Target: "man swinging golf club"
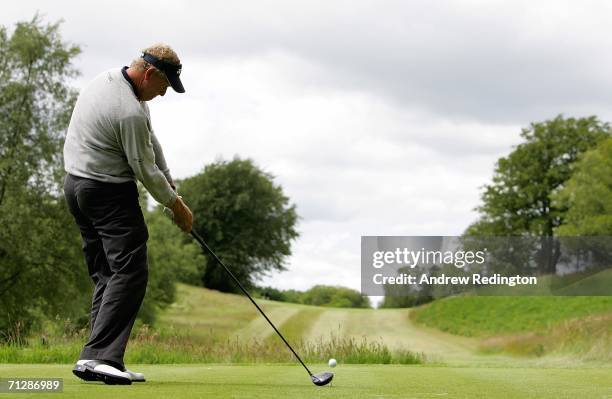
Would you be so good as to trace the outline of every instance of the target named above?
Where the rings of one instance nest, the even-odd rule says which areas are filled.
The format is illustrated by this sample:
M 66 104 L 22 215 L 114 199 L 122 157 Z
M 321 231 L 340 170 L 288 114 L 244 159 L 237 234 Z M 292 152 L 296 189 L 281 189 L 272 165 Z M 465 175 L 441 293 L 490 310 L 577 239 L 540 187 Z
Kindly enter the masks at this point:
M 139 204 L 136 179 L 142 182 L 154 199 L 172 210 L 175 223 L 185 232 L 191 232 L 193 220 L 192 212 L 177 194 L 160 145 L 152 130 L 147 102 L 158 96 L 163 96 L 170 85 L 178 94 L 185 91 L 180 79 L 181 65 L 177 54 L 167 45 L 159 44 L 147 48 L 130 66 L 107 71 L 99 75 L 81 91 L 72 114 L 64 147 L 65 177 L 64 190 L 67 204 L 80 230 L 83 243 L 83 250 L 89 273 L 95 285 L 90 315 L 91 327 L 90 335 L 73 370 L 75 375 L 87 381 L 103 381 L 108 384 L 130 384 L 134 381 L 145 381 L 144 375 L 125 369 L 124 354 L 131 330 L 145 293 L 148 278 L 147 247 L 148 233 Z

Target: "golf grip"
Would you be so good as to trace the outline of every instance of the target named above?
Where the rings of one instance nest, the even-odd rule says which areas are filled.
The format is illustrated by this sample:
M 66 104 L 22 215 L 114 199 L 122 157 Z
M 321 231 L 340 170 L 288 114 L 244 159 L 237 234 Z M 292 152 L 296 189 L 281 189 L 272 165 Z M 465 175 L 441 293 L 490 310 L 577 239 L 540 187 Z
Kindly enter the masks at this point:
M 191 234 L 194 238 L 210 255 L 214 257 L 216 261 L 220 264 L 231 277 L 233 280 L 248 298 L 261 314 L 268 322 L 283 341 L 307 371 L 312 378 L 312 373 L 284 337 L 249 294 L 239 281 L 230 270 L 218 257 L 209 247 L 206 243 L 200 236 L 197 232 L 192 229 Z

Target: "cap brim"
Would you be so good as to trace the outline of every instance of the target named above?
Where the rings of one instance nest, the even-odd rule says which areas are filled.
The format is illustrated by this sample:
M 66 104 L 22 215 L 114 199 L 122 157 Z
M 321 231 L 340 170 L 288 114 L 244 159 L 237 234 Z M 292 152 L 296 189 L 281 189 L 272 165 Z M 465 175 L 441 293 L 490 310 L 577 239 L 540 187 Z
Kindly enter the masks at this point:
M 177 92 L 178 93 L 185 93 L 185 90 L 179 76 L 170 74 L 167 74 L 168 81 L 169 81 L 173 90 Z

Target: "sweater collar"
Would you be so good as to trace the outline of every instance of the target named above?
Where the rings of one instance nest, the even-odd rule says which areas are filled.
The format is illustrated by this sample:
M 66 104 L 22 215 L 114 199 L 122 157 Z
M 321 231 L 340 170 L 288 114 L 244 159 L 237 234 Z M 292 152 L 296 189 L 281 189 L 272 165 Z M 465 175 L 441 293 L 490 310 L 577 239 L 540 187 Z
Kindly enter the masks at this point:
M 124 66 L 121 70 L 123 76 L 130 84 L 136 97 L 138 98 L 138 96 L 135 84 L 129 76 L 127 72 L 128 66 Z

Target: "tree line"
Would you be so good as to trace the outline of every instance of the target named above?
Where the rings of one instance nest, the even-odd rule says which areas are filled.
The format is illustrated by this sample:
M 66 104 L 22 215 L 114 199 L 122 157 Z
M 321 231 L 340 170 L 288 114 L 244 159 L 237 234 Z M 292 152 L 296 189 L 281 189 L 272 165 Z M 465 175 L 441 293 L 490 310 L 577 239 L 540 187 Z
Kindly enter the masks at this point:
M 341 286 L 316 285 L 306 291 L 302 291 L 291 289 L 287 290 L 283 290 L 272 287 L 258 287 L 255 291 L 258 296 L 267 299 L 278 301 L 328 307 L 351 308 L 369 308 L 371 305 L 368 297 L 362 295 L 359 291 Z

